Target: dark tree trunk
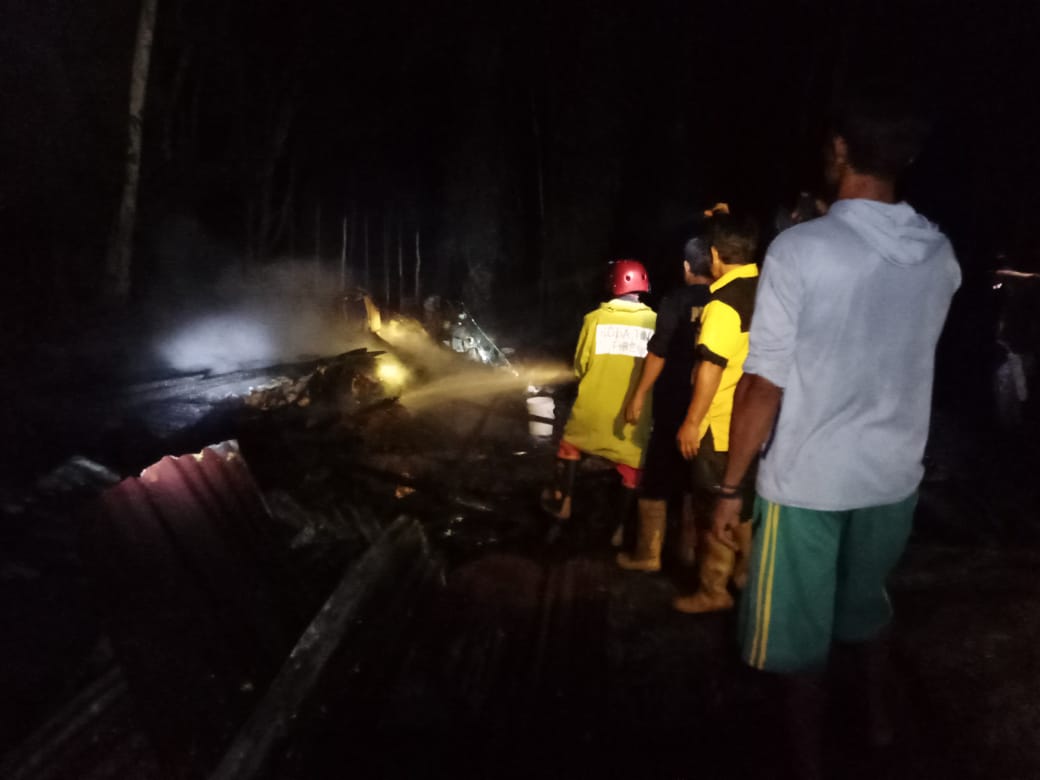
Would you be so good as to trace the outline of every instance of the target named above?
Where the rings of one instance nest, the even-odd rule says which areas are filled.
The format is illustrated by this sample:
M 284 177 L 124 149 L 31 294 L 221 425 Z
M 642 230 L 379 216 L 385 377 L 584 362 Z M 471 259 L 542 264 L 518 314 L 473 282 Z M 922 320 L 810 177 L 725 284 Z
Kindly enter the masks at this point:
M 142 0 L 137 30 L 130 86 L 128 140 L 123 188 L 119 209 L 106 257 L 106 295 L 112 299 L 125 301 L 129 295 L 131 284 L 131 270 L 141 159 L 143 117 L 158 0 Z

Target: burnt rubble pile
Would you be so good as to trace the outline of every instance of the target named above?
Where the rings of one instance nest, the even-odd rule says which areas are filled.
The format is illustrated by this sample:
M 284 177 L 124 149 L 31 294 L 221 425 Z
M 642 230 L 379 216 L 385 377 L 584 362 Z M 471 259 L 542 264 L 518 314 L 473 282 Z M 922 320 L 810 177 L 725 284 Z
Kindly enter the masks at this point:
M 77 455 L 25 489 L 6 488 L 3 495 L 3 584 L 27 623 L 55 604 L 51 658 L 13 658 L 15 667 L 37 674 L 3 710 L 7 736 L 0 774 L 13 777 L 255 777 L 321 753 L 293 748 L 295 738 L 317 740 L 340 695 L 328 698 L 329 682 L 370 702 L 413 656 L 417 627 L 444 589 L 444 570 L 497 545 L 522 544 L 532 526 L 515 505 L 518 472 L 543 473 L 547 448 L 527 437 L 522 397 L 459 403 L 414 416 L 389 398 L 376 372 L 377 353 L 361 350 L 328 360 L 214 377 L 191 376 L 135 386 L 106 402 L 105 425 L 150 433 L 106 452 L 105 441 L 92 452 L 115 466 Z M 132 478 L 154 451 L 191 451 L 217 433 L 236 437 L 189 455 L 164 456 Z M 23 598 L 45 580 L 47 597 Z
M 766 705 L 768 690 L 736 661 L 733 613 L 690 619 L 668 609 L 677 587 L 690 584 L 674 566 L 662 576 L 620 574 L 609 546 L 613 472 L 591 459 L 582 463 L 573 520 L 553 544 L 535 500 L 555 454 L 549 440 L 530 437 L 524 395 L 515 384 L 496 385 L 499 369 L 472 365 L 435 405 L 412 404 L 381 376 L 379 350 L 420 374 L 419 356 L 389 343 L 335 357 L 226 374 L 174 377 L 51 408 L 55 428 L 67 421 L 84 446 L 26 486 L 7 485 L 0 494 L 0 600 L 12 630 L 0 631 L 4 698 L 0 700 L 0 776 L 18 778 L 281 778 L 362 777 L 575 775 L 646 772 L 645 755 L 652 750 L 661 775 L 685 777 L 691 764 L 718 777 L 778 777 L 775 713 Z M 894 581 L 896 673 L 904 690 L 895 714 L 903 737 L 895 772 L 846 759 L 850 777 L 1036 776 L 1035 699 L 1021 681 L 1034 678 L 1038 555 L 1034 544 L 1006 550 L 1007 539 L 1030 540 L 1035 523 L 1016 523 L 1008 508 L 962 475 L 989 456 L 968 448 L 940 414 L 922 495 L 919 533 Z M 455 371 L 451 352 L 428 371 Z M 563 416 L 566 394 L 557 390 L 557 419 Z M 480 382 L 501 392 L 469 393 Z M 836 738 L 835 752 L 854 749 Z

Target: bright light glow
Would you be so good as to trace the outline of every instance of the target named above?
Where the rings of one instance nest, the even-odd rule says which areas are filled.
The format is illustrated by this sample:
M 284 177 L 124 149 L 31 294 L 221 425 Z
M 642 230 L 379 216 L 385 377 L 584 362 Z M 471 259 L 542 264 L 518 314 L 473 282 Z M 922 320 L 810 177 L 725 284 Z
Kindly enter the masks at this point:
M 216 373 L 225 373 L 245 368 L 271 365 L 340 354 L 358 345 L 358 336 L 351 337 L 343 328 L 342 317 L 332 309 L 288 299 L 262 304 L 249 302 L 231 308 L 219 314 L 201 315 L 172 327 L 161 336 L 156 346 L 165 363 L 174 369 L 185 371 L 207 370 Z
M 408 379 L 409 373 L 407 369 L 401 362 L 391 355 L 383 355 L 378 358 L 376 373 L 379 380 L 391 390 L 400 390 Z
M 182 329 L 160 345 L 160 352 L 168 364 L 179 370 L 208 370 L 218 373 L 232 371 L 248 364 L 260 364 L 274 362 L 277 356 L 276 340 L 266 323 L 238 315 L 231 314 L 204 318 Z
M 382 328 L 382 321 L 381 312 L 372 300 L 370 296 L 366 295 L 364 299 L 369 328 L 372 333 L 379 333 Z

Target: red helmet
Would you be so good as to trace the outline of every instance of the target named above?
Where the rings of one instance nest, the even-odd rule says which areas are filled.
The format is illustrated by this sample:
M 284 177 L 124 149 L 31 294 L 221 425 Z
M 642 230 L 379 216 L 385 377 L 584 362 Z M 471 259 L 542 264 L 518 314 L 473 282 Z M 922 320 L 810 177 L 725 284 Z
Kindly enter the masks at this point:
M 647 271 L 641 262 L 633 259 L 620 259 L 611 262 L 608 280 L 608 285 L 611 292 L 615 297 L 630 293 L 643 292 L 649 292 L 650 286 Z

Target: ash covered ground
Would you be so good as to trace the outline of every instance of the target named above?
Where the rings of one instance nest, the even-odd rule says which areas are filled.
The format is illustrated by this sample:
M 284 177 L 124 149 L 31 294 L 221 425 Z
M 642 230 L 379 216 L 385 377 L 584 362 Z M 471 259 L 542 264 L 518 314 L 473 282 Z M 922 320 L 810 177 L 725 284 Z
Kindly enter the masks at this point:
M 190 376 L 117 388 L 103 378 L 78 385 L 59 369 L 44 383 L 25 380 L 12 405 L 9 441 L 25 453 L 4 475 L 0 555 L 0 766 L 13 777 L 127 777 L 205 776 L 218 764 L 242 719 L 193 735 L 200 748 L 189 761 L 175 741 L 164 745 L 155 713 L 197 706 L 204 691 L 168 692 L 178 687 L 178 658 L 192 651 L 185 638 L 138 631 L 100 579 L 134 588 L 133 572 L 98 575 L 108 553 L 87 544 L 102 492 L 160 459 L 234 439 L 269 513 L 273 560 L 281 574 L 275 594 L 291 604 L 287 633 L 297 638 L 340 581 L 399 517 L 415 518 L 422 533 L 424 569 L 386 576 L 335 652 L 291 732 L 277 739 L 257 776 L 277 777 L 462 775 L 478 777 L 607 775 L 636 770 L 643 776 L 784 777 L 778 716 L 766 681 L 744 669 L 736 658 L 733 614 L 693 617 L 672 612 L 670 598 L 692 578 L 672 560 L 659 576 L 621 572 L 613 565 L 610 469 L 588 460 L 579 476 L 576 515 L 552 544 L 536 498 L 552 467 L 552 441 L 530 437 L 522 386 L 447 353 L 421 366 L 429 347 L 366 342 L 366 351 L 245 373 Z M 828 746 L 838 777 L 1040 777 L 1040 655 L 1040 530 L 1035 450 L 1026 434 L 1004 431 L 950 408 L 937 409 L 914 538 L 892 582 L 896 747 L 879 755 L 858 748 L 855 707 L 836 697 Z M 442 389 L 412 406 L 394 400 L 380 376 L 378 349 Z M 243 693 L 242 713 L 260 708 L 276 666 Z M 566 412 L 569 389 L 555 387 L 558 423 Z

